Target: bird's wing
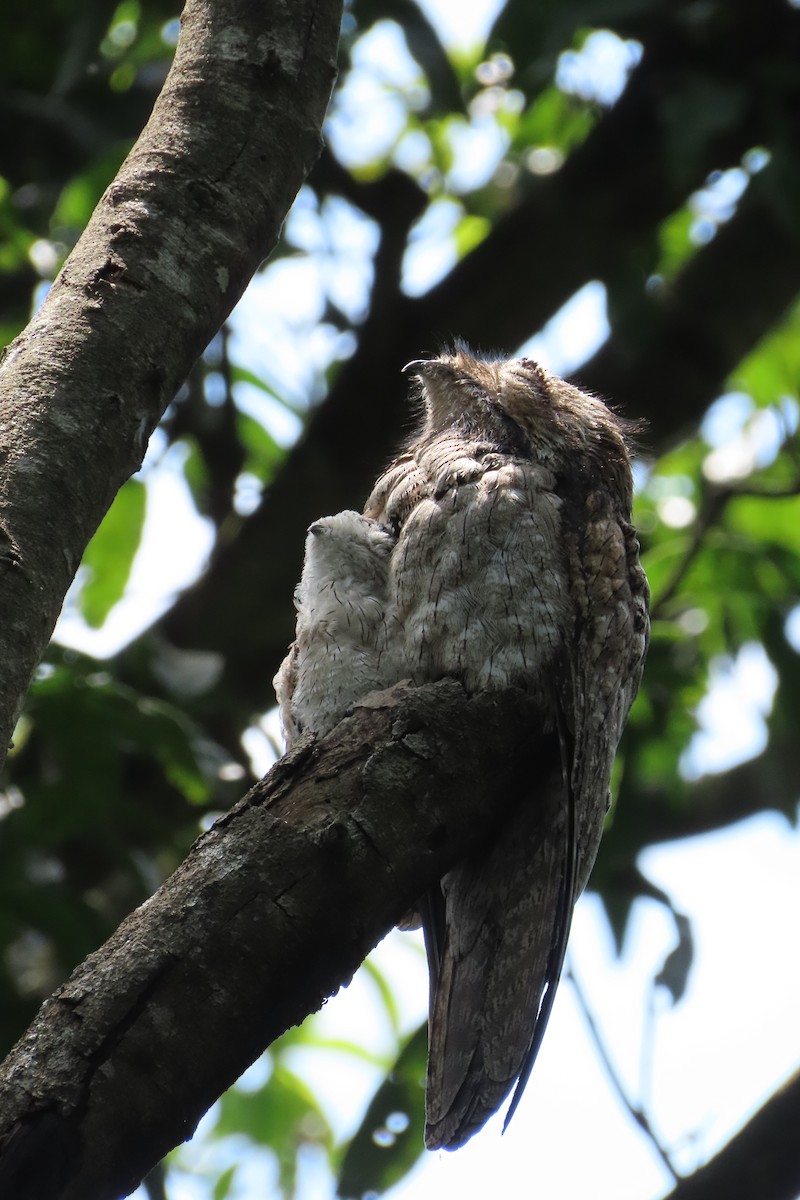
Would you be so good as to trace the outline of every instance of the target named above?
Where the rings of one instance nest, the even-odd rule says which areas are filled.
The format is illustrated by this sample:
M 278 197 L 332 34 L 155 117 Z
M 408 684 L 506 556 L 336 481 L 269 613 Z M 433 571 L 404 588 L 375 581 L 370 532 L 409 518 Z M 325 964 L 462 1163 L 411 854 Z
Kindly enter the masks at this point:
M 426 1141 L 430 1147 L 459 1147 L 491 1116 L 516 1084 L 505 1125 L 517 1107 L 543 1038 L 564 961 L 574 903 L 587 880 L 596 855 L 608 803 L 609 781 L 614 754 L 638 685 L 647 637 L 647 584 L 638 562 L 638 543 L 607 492 L 589 499 L 575 536 L 566 538 L 577 616 L 573 637 L 553 664 L 555 725 L 549 761 L 531 764 L 531 789 L 505 822 L 489 852 L 453 871 L 444 881 L 445 933 L 431 1018 Z
M 634 532 L 608 491 L 598 490 L 587 496 L 585 517 L 574 536 L 568 535 L 571 575 L 581 582 L 577 597 L 578 615 L 570 683 L 574 736 L 572 786 L 576 801 L 580 855 L 577 892 L 582 892 L 594 864 L 610 799 L 609 782 L 618 745 L 640 682 L 649 633 L 649 587 L 639 561 L 639 545 Z
M 536 793 L 525 796 L 499 830 L 489 850 L 462 864 L 443 879 L 446 915 L 438 983 L 431 1014 L 426 1139 L 428 1147 L 456 1148 L 464 1143 L 494 1113 L 518 1079 L 523 1087 L 543 1034 L 561 967 L 571 914 L 574 879 L 570 879 L 571 846 L 574 842 L 569 799 L 557 736 L 542 739 L 542 756 L 532 769 Z

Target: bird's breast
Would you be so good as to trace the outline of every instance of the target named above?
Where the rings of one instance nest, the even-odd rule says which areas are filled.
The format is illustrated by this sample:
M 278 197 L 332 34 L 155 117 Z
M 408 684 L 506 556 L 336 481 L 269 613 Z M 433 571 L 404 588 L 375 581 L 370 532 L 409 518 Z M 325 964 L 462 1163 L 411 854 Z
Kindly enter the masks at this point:
M 574 619 L 561 526 L 562 501 L 554 490 L 555 478 L 547 467 L 511 459 L 484 449 L 474 454 L 461 445 L 438 445 L 406 463 L 406 471 L 395 472 L 384 498 L 387 513 L 395 512 L 398 497 L 409 497 L 408 478 L 414 479 L 415 502 L 405 511 L 390 560 L 388 591 L 403 641 L 402 651 L 409 676 L 417 683 L 448 676 L 460 679 L 468 690 L 497 689 L 512 685 L 546 693 L 546 668 L 571 632 Z

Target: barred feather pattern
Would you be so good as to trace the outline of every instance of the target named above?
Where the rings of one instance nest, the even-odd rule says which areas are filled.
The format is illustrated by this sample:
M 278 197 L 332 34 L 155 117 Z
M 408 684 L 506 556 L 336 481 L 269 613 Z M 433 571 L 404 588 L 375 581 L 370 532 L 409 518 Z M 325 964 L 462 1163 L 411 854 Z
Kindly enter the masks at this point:
M 613 758 L 641 675 L 648 633 L 648 591 L 630 521 L 631 476 L 625 426 L 601 401 L 548 374 L 530 360 L 481 359 L 459 344 L 451 353 L 411 364 L 425 413 L 421 430 L 377 482 L 362 514 L 347 512 L 317 521 L 309 532 L 303 574 L 297 593 L 297 638 L 275 680 L 287 742 L 306 730 L 324 733 L 362 696 L 407 678 L 414 684 L 455 677 L 470 693 L 518 686 L 534 697 L 540 715 L 530 767 L 530 784 L 488 847 L 450 872 L 421 904 L 431 977 L 426 1145 L 454 1149 L 473 1135 L 516 1088 L 509 1115 L 517 1105 L 540 1044 L 563 961 L 573 907 L 594 863 L 608 803 Z

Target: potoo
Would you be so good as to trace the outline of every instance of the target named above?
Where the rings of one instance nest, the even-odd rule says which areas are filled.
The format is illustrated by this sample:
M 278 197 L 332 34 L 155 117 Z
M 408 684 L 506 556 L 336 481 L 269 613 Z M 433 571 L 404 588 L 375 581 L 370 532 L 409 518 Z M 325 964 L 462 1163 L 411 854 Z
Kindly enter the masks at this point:
M 304 731 L 327 732 L 363 695 L 406 679 L 417 685 L 449 677 L 460 681 L 469 692 L 517 687 L 531 694 L 540 713 L 538 733 L 549 750 L 532 766 L 530 787 L 489 845 L 446 875 L 435 892 L 420 902 L 431 977 L 426 1142 L 430 1148 L 460 1146 L 486 1122 L 516 1085 L 506 1123 L 515 1109 L 540 1045 L 563 963 L 573 907 L 593 866 L 609 801 L 609 784 L 614 755 L 639 682 L 648 634 L 648 590 L 630 517 L 632 481 L 624 423 L 601 402 L 526 360 L 483 359 L 458 344 L 452 353 L 409 364 L 424 405 L 423 427 L 377 482 L 362 515 L 346 511 L 311 525 L 297 595 L 297 637 L 275 680 L 287 743 Z

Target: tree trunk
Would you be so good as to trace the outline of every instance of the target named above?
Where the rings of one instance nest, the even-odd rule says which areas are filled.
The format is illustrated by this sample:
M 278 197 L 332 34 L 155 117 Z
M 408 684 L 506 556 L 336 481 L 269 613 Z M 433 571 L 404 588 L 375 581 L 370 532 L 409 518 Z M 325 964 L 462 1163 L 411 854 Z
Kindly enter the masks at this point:
M 8 347 L 0 367 L 0 427 L 2 431 L 0 501 L 0 764 L 4 757 L 29 680 L 46 647 L 66 593 L 87 544 L 120 486 L 140 465 L 152 431 L 193 363 L 236 303 L 257 266 L 275 244 L 285 214 L 319 151 L 321 126 L 334 77 L 342 0 L 251 3 L 247 0 L 187 0 L 175 60 L 147 126 L 98 206 L 90 223 L 27 329 Z

